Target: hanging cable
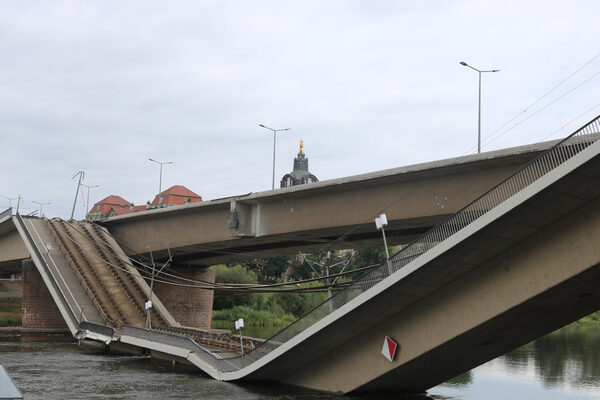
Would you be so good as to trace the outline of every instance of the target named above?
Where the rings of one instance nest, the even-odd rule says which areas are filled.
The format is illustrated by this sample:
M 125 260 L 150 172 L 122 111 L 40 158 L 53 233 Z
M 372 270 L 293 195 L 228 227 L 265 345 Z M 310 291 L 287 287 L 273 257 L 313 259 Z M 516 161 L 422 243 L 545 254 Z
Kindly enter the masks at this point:
M 289 286 L 321 280 L 323 278 L 312 278 L 308 279 L 300 280 L 290 282 L 270 284 L 262 284 L 258 285 L 250 284 L 228 284 L 224 285 L 214 284 L 207 284 L 203 281 L 195 281 L 202 284 L 192 285 L 194 284 L 185 284 L 156 279 L 155 282 L 163 283 L 181 287 L 187 287 L 211 290 L 236 291 L 241 292 L 266 292 L 268 288 L 281 287 L 285 287 L 274 291 L 283 292 L 294 292 L 296 291 L 303 292 L 320 289 L 321 290 L 327 289 L 327 287 L 338 287 L 347 285 L 348 283 L 337 284 L 328 286 L 326 285 L 316 287 L 300 288 L 294 288 L 286 289 L 285 286 Z M 126 273 L 131 274 L 128 270 L 118 266 L 103 258 L 95 254 L 83 246 L 65 232 L 65 236 L 84 252 L 113 268 L 120 270 Z M 332 277 L 344 276 L 367 271 L 377 267 L 379 264 L 373 265 L 353 270 L 348 272 L 329 275 Z M 91 239 L 79 230 L 78 232 L 83 235 L 89 240 Z M 74 229 L 73 225 L 66 221 L 64 222 L 68 224 Z M 193 280 L 187 279 L 185 280 L 193 282 Z

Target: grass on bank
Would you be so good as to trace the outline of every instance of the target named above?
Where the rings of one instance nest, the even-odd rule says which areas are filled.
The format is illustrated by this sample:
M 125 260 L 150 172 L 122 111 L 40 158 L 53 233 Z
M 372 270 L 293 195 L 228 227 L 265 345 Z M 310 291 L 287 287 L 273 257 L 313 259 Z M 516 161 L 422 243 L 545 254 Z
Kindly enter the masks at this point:
M 21 298 L 0 298 L 0 326 L 4 327 L 11 326 L 21 326 L 22 323 L 21 318 Z
M 287 314 L 280 314 L 278 315 L 268 310 L 257 310 L 247 306 L 236 306 L 230 309 L 218 310 L 213 310 L 212 317 L 212 326 L 215 328 L 224 328 L 230 326 L 232 322 L 240 318 L 253 326 L 286 326 L 296 319 L 293 315 Z

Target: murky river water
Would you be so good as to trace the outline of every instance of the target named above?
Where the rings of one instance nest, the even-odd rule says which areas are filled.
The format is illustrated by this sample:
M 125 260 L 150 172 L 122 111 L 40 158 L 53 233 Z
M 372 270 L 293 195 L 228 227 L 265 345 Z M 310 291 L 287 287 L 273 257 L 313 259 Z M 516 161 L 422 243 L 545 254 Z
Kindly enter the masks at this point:
M 341 399 L 339 397 L 273 385 L 240 385 L 215 381 L 205 377 L 193 369 L 139 357 L 105 355 L 100 351 L 70 342 L 60 341 L 60 337 L 39 338 L 5 334 L 0 337 L 0 362 L 11 375 L 27 399 L 215 399 L 286 399 L 291 400 L 316 399 Z M 588 327 L 568 328 L 549 335 L 479 367 L 451 381 L 429 390 L 428 397 L 435 399 L 479 400 L 512 399 L 600 399 L 600 326 Z M 368 396 L 359 399 L 378 399 L 382 396 Z M 407 398 L 397 394 L 388 398 Z

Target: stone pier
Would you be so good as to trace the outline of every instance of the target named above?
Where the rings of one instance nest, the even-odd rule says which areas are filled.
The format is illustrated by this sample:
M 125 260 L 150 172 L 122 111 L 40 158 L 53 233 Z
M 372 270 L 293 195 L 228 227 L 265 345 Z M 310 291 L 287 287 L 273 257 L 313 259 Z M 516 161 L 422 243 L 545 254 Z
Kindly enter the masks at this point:
M 178 286 L 154 282 L 154 291 L 158 297 L 172 315 L 176 321 L 182 325 L 187 326 L 204 329 L 209 329 L 211 324 L 211 320 L 213 300 L 213 291 L 211 290 Z M 205 267 L 183 265 L 171 267 L 172 273 L 196 281 L 215 282 L 215 271 Z
M 22 298 L 22 327 L 27 328 L 58 329 L 68 329 L 68 328 L 41 276 L 33 262 L 30 259 L 22 260 L 23 281 Z

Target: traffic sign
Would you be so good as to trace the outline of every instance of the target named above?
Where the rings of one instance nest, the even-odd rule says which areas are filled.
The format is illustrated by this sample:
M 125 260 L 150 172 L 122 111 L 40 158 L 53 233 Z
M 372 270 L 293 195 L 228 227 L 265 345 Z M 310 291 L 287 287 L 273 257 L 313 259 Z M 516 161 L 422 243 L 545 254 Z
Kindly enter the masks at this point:
M 384 340 L 383 347 L 381 352 L 383 356 L 391 362 L 393 361 L 398 345 L 396 342 L 387 336 L 386 336 Z

